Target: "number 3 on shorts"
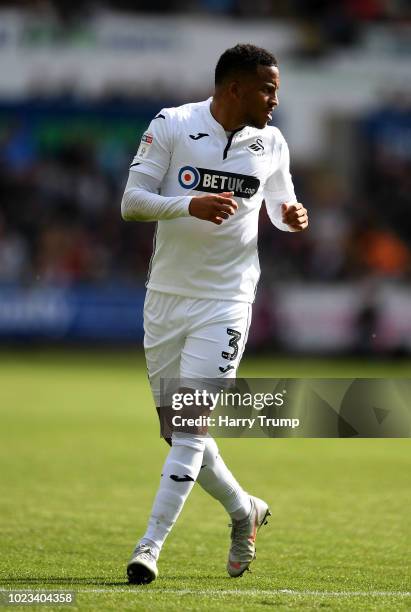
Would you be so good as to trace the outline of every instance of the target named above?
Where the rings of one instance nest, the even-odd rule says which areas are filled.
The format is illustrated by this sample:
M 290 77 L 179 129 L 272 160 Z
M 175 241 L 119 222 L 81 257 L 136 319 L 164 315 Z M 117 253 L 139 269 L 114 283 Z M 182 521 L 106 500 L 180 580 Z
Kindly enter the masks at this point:
M 229 341 L 229 345 L 233 350 L 232 354 L 223 350 L 221 354 L 223 358 L 231 361 L 235 360 L 238 354 L 238 342 L 241 338 L 242 333 L 230 328 L 227 328 L 227 334 L 231 337 Z

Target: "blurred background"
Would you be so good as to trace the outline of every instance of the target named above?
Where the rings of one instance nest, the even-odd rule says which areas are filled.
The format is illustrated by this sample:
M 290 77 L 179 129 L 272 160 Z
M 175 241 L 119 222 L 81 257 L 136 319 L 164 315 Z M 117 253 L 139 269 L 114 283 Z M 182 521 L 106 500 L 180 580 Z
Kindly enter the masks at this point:
M 289 143 L 296 192 L 311 214 L 310 230 L 298 236 L 277 231 L 270 223 L 263 207 L 260 219 L 260 254 L 262 273 L 247 352 L 273 351 L 277 354 L 407 356 L 411 351 L 411 79 L 411 6 L 407 0 L 275 0 L 174 0 L 108 1 L 29 0 L 0 3 L 0 341 L 4 346 L 36 344 L 55 345 L 101 344 L 141 346 L 144 286 L 155 224 L 125 223 L 120 217 L 120 204 L 130 164 L 142 132 L 161 107 L 205 99 L 212 94 L 214 67 L 221 52 L 240 41 L 265 46 L 277 56 L 281 71 L 280 106 L 273 118 Z

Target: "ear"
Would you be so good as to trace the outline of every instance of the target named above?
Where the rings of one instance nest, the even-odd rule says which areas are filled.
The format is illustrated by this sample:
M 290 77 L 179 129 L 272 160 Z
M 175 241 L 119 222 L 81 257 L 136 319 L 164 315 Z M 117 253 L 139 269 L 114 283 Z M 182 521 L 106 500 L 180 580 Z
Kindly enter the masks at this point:
M 243 88 L 241 87 L 241 83 L 238 81 L 231 81 L 228 86 L 228 90 L 231 96 L 237 100 L 241 98 L 243 93 Z

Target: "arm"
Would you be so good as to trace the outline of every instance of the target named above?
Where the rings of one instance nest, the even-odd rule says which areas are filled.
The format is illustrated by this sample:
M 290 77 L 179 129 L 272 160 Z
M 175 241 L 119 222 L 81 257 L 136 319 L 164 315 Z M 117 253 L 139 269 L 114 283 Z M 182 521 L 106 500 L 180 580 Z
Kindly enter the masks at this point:
M 160 184 L 158 180 L 141 172 L 131 169 L 121 204 L 121 210 L 122 218 L 127 221 L 153 221 L 171 219 L 182 217 L 193 216 L 203 220 L 207 220 L 219 225 L 237 210 L 237 203 L 231 197 L 233 193 L 223 193 L 219 195 L 165 197 L 158 194 Z
M 160 183 L 158 179 L 138 171 L 131 169 L 122 200 L 121 205 L 121 214 L 123 219 L 127 221 L 153 221 L 165 219 L 171 219 L 179 217 L 189 216 L 190 196 L 164 197 L 158 194 Z
M 173 136 L 172 115 L 165 109 L 151 122 L 149 128 L 143 135 L 138 151 L 132 162 L 128 180 L 121 203 L 121 213 L 124 220 L 129 221 L 152 221 L 172 219 L 180 217 L 194 216 L 201 219 L 210 221 L 218 225 L 234 213 L 237 208 L 237 204 L 231 197 L 232 193 L 224 193 L 216 195 L 167 197 L 159 195 L 160 185 L 169 167 L 173 145 Z
M 171 219 L 182 216 L 189 216 L 190 197 L 185 196 L 175 197 L 164 197 L 159 194 L 160 186 L 169 167 L 174 143 L 174 119 L 172 109 L 163 109 L 152 121 L 147 130 L 143 133 L 139 147 L 130 167 L 129 175 L 121 203 L 121 210 L 122 218 L 127 221 L 154 221 L 164 219 Z
M 275 172 L 268 179 L 264 189 L 264 195 L 267 212 L 272 223 L 279 229 L 283 231 L 301 231 L 308 226 L 308 220 L 307 211 L 302 204 L 298 203 L 295 195 L 294 188 L 289 168 L 290 163 L 288 146 L 283 138 L 281 145 L 279 165 Z

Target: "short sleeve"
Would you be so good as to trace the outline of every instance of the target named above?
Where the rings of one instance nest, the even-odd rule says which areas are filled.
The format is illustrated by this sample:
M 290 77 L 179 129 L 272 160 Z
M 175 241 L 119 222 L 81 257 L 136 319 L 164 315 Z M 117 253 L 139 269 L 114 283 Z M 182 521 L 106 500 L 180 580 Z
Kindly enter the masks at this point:
M 147 130 L 143 133 L 138 150 L 130 166 L 130 170 L 136 170 L 157 179 L 161 182 L 169 167 L 170 163 L 173 144 L 171 118 L 164 108 L 150 123 Z
M 281 134 L 281 139 L 274 151 L 273 156 L 273 163 L 274 170 L 267 180 L 264 187 L 264 196 L 267 212 L 273 224 L 281 230 L 289 231 L 290 229 L 287 225 L 282 222 L 281 204 L 286 203 L 297 202 L 290 170 L 290 159 L 288 146 Z

